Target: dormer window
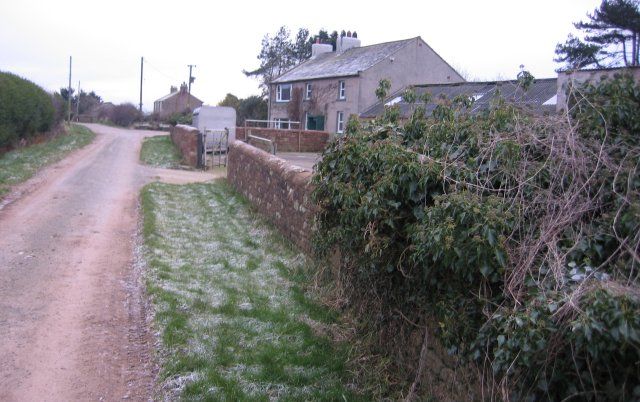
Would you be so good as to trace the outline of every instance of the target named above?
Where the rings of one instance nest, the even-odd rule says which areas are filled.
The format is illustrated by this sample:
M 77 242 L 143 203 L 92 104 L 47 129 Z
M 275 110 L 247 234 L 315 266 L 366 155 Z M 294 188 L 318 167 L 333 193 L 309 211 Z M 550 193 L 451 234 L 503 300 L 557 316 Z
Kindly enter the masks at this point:
M 291 91 L 292 85 L 290 84 L 278 84 L 276 88 L 276 101 L 279 102 L 286 102 L 290 101 L 291 97 Z
M 345 81 L 339 81 L 339 90 L 338 97 L 341 101 L 342 100 L 346 99 L 346 86 Z

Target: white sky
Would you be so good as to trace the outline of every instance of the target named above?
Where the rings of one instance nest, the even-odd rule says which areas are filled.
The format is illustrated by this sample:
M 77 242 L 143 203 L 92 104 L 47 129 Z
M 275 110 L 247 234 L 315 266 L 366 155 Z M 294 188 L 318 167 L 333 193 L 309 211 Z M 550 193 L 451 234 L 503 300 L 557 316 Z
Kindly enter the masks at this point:
M 0 0 L 0 70 L 13 72 L 31 80 L 51 91 L 67 86 L 69 55 L 73 56 L 72 86 L 76 88 L 80 80 L 83 90 L 93 90 L 105 100 L 117 103 L 128 101 L 137 105 L 139 101 L 140 57 L 145 56 L 143 109 L 152 110 L 154 100 L 167 94 L 171 86 L 188 80 L 188 64 L 195 64 L 192 93 L 208 104 L 216 104 L 229 92 L 241 97 L 259 93 L 257 80 L 245 77 L 241 70 L 257 68 L 261 40 L 266 33 L 274 34 L 281 25 L 288 26 L 293 35 L 299 27 L 305 27 L 315 34 L 321 27 L 330 31 L 355 30 L 364 45 L 420 36 L 449 63 L 471 79 L 514 79 L 522 63 L 537 78 L 554 77 L 557 64 L 553 62 L 555 45 L 565 40 L 568 33 L 575 32 L 572 23 L 582 19 L 599 5 L 600 0 L 467 0 L 388 1 L 384 2 L 346 0 L 299 1 L 189 1 L 93 0 L 73 1 Z

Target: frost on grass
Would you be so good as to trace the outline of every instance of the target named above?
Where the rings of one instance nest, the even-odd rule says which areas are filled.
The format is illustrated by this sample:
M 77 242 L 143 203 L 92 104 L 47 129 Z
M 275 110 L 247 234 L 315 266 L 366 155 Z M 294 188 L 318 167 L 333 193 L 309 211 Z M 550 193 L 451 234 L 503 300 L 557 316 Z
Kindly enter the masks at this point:
M 153 230 L 145 232 L 146 258 L 149 266 L 148 281 L 156 312 L 156 321 L 167 359 L 164 363 L 162 390 L 164 398 L 249 400 L 260 399 L 341 399 L 350 392 L 344 386 L 344 355 L 334 350 L 327 337 L 321 336 L 308 325 L 308 302 L 303 305 L 294 297 L 292 277 L 306 264 L 304 256 L 291 250 L 249 212 L 245 204 L 222 183 L 177 186 L 157 183 L 146 187 L 143 196 L 145 219 L 153 221 Z

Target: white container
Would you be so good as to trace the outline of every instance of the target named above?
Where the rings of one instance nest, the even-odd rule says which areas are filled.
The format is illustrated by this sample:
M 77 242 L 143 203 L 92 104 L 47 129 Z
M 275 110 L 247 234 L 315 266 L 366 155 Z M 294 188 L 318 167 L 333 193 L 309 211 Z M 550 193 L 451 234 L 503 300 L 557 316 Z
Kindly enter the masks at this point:
M 193 115 L 193 121 L 192 126 L 196 128 L 202 133 L 206 131 L 222 132 L 227 128 L 229 131 L 228 143 L 231 144 L 236 139 L 236 110 L 230 107 L 216 106 L 202 106 L 194 110 Z M 210 135 L 206 141 L 209 142 Z

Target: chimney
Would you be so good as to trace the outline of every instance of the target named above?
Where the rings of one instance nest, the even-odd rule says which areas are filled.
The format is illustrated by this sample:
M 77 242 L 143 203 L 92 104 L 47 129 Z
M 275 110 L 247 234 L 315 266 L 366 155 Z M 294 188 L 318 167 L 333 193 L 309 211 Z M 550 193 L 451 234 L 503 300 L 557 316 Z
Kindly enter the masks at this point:
M 170 89 L 170 93 L 174 93 L 178 91 L 178 88 L 175 86 L 171 86 Z
M 330 53 L 334 50 L 331 44 L 324 44 L 317 42 L 319 43 L 316 43 L 312 44 L 312 54 L 311 56 L 312 58 L 324 53 Z
M 188 92 L 188 88 L 186 84 L 186 83 L 183 82 L 180 87 L 180 93 L 183 94 L 187 93 Z
M 341 53 L 346 51 L 352 48 L 356 48 L 361 46 L 361 41 L 357 38 L 351 36 L 351 32 L 347 32 L 347 36 L 338 38 L 336 44 L 336 52 Z

